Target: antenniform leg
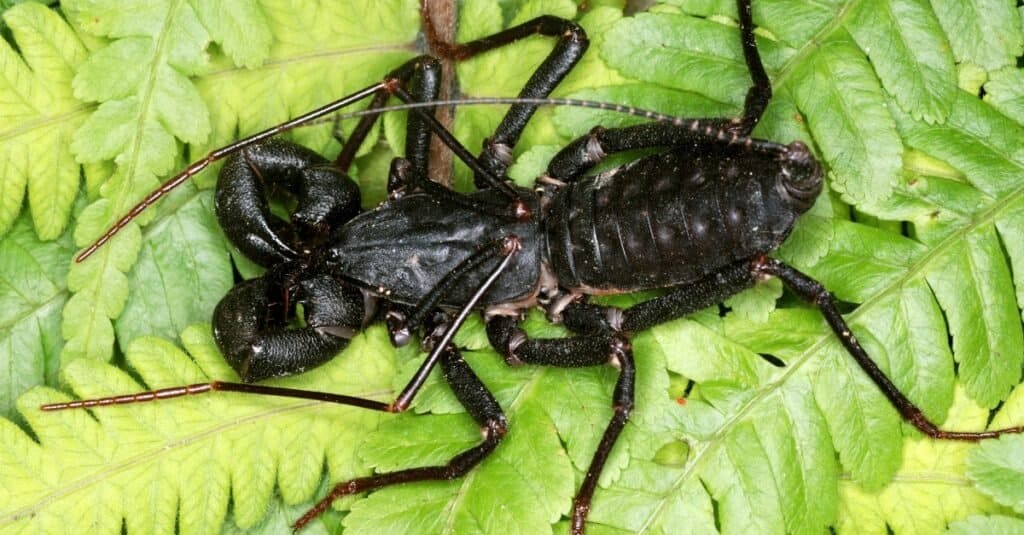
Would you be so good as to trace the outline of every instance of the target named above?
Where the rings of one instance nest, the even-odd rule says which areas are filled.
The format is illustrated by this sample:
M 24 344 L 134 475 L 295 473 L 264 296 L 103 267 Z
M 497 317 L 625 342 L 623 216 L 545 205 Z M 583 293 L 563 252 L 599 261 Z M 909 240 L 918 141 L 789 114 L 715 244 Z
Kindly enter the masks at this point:
M 669 147 L 688 151 L 696 156 L 707 156 L 721 150 L 751 144 L 782 149 L 782 145 L 747 139 L 762 117 L 772 95 L 771 84 L 760 58 L 756 44 L 749 0 L 737 0 L 742 50 L 753 82 L 746 96 L 742 116 L 733 119 L 711 118 L 681 120 L 679 124 L 655 123 L 612 129 L 596 128 L 590 133 L 570 143 L 552 159 L 547 172 L 548 176 L 558 181 L 567 182 L 577 179 L 609 154 L 642 148 Z
M 300 169 L 320 168 L 323 162 L 322 158 L 301 147 L 293 150 L 279 148 L 285 145 L 296 147 L 288 142 L 268 141 L 285 132 L 329 115 L 370 97 L 372 107 L 381 107 L 392 94 L 409 102 L 436 98 L 438 81 L 437 59 L 422 55 L 400 66 L 383 80 L 295 118 L 212 151 L 163 183 L 138 203 L 76 257 L 77 262 L 84 261 L 145 210 L 171 191 L 215 162 L 247 151 L 255 157 L 235 156 L 240 162 L 253 161 L 256 166 L 284 164 Z M 237 237 L 231 237 L 235 243 L 252 241 L 239 247 L 254 259 L 267 265 L 286 259 L 294 259 L 300 251 L 281 232 L 288 234 L 262 207 L 265 197 L 262 186 L 242 177 L 237 185 L 229 183 L 224 187 L 241 189 L 235 206 L 225 208 L 243 229 Z M 407 137 L 409 159 L 424 173 L 430 132 L 437 135 L 480 176 L 513 199 L 518 198 L 511 189 L 485 168 L 442 126 L 425 110 L 415 110 Z M 346 179 L 319 178 L 343 183 L 348 178 L 345 174 L 376 118 L 369 116 L 360 122 L 338 156 L 338 166 L 329 173 Z M 293 188 L 295 177 L 287 176 L 269 181 L 283 187 L 301 201 L 304 194 Z M 349 206 L 348 187 L 342 185 L 340 205 Z M 290 151 L 282 162 L 275 161 L 273 153 Z M 244 175 L 245 163 L 231 166 Z M 262 152 L 271 153 L 267 162 L 260 162 Z M 270 150 L 258 148 L 260 145 L 269 146 Z M 250 173 L 258 175 L 260 171 L 253 169 Z M 298 177 L 300 182 L 310 178 Z

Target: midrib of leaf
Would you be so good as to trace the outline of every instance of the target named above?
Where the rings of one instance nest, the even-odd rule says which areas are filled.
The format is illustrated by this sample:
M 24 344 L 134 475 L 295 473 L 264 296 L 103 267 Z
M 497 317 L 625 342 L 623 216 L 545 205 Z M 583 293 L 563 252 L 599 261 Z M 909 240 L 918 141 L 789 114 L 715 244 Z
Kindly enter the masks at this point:
M 168 218 L 161 221 L 160 225 L 152 225 L 152 231 L 148 227 L 144 237 L 152 233 L 159 232 L 163 226 L 173 225 L 177 227 L 180 234 L 185 234 L 185 230 L 180 219 L 176 218 Z M 160 262 L 154 262 L 156 271 L 159 275 L 161 289 L 165 294 L 169 294 L 175 291 L 175 287 L 168 284 L 164 264 Z M 195 260 L 198 256 L 191 240 L 186 240 L 183 246 L 186 247 L 186 253 L 182 256 L 187 259 L 189 266 L 195 266 Z M 156 247 L 151 240 L 143 240 L 143 247 L 147 247 L 153 250 L 153 254 L 157 255 Z M 192 189 L 193 193 L 188 197 L 187 204 L 198 198 L 199 191 Z M 194 281 L 197 277 L 195 269 L 189 270 L 188 271 Z M 197 266 L 200 270 L 203 266 Z
M 7 324 L 0 325 L 0 334 L 6 336 L 5 331 L 12 328 L 27 319 L 38 316 L 41 312 L 52 308 L 56 305 L 63 306 L 63 298 L 66 297 L 66 287 L 57 292 L 45 301 L 27 310 L 25 314 L 16 317 L 15 320 Z M 6 373 L 8 377 L 15 377 L 16 373 L 13 360 L 8 360 Z M 10 392 L 10 398 L 13 399 L 22 393 L 21 391 L 13 391 L 14 386 L 13 382 L 3 386 Z M 38 320 L 36 320 L 36 327 L 41 330 L 45 330 L 39 324 Z
M 139 111 L 130 150 L 126 151 L 127 159 L 118 166 L 124 169 L 124 179 L 115 181 L 117 189 L 103 196 L 111 200 L 111 213 L 119 216 L 128 212 L 129 207 L 134 204 L 131 194 L 133 190 L 133 182 L 142 152 L 141 145 L 155 90 L 156 72 L 166 55 L 166 45 L 170 27 L 184 0 L 178 0 L 168 8 L 154 46 L 154 52 L 148 65 L 145 86 L 139 93 Z M 106 283 L 106 277 L 101 275 L 111 269 L 119 271 L 111 254 L 105 254 L 101 256 L 105 267 L 97 271 L 100 275 L 91 278 L 77 293 L 88 295 L 93 303 L 97 303 Z M 97 335 L 94 330 L 95 323 L 89 320 L 87 327 L 75 337 L 82 340 L 93 340 Z M 110 319 L 104 315 L 104 321 L 113 321 L 119 313 Z
M 51 503 L 101 482 L 108 478 L 141 465 L 153 463 L 155 459 L 168 456 L 183 448 L 236 427 L 299 411 L 324 406 L 326 402 L 306 401 L 262 411 L 242 418 L 237 418 L 179 438 L 113 464 L 105 465 L 105 469 L 66 485 L 34 502 L 32 505 L 12 511 L 0 520 L 0 527 L 4 521 L 12 523 L 24 517 L 33 516 L 39 511 L 43 510 Z
M 797 471 L 799 476 L 800 500 L 803 503 L 813 503 L 815 499 L 811 495 L 814 491 L 812 484 L 806 476 L 807 472 L 801 469 Z M 807 448 L 804 447 L 806 443 L 800 440 L 794 440 L 793 445 L 794 449 L 797 453 L 797 459 L 806 459 L 811 457 L 807 455 Z M 783 411 L 782 417 L 785 418 L 788 429 L 796 430 L 797 426 L 790 411 Z M 785 495 L 787 490 L 776 485 L 781 496 Z M 775 474 L 775 483 L 780 480 L 779 474 Z M 785 518 L 785 510 L 781 513 Z
M 917 484 L 931 484 L 938 483 L 963 487 L 974 487 L 973 483 L 967 477 L 951 477 L 946 473 L 930 471 L 912 471 L 908 472 L 898 472 L 892 479 L 892 483 Z M 840 480 L 849 481 L 853 481 L 848 472 L 842 472 L 838 475 Z
M 393 44 L 358 47 L 342 47 L 323 49 L 313 53 L 307 53 L 281 57 L 266 60 L 257 70 L 264 71 L 280 68 L 288 65 L 299 64 L 309 61 L 326 58 L 343 58 L 349 56 L 361 54 L 371 54 L 391 52 L 406 50 L 411 51 L 416 50 L 412 43 L 401 43 L 397 42 Z M 206 80 L 232 76 L 237 73 L 252 70 L 244 67 L 233 66 L 209 71 L 193 79 Z
M 847 17 L 862 0 L 852 0 L 848 3 L 839 6 L 839 10 L 829 23 L 824 26 L 800 47 L 796 49 L 796 53 L 778 70 L 776 76 L 772 78 L 773 89 L 785 86 L 791 74 L 803 63 L 808 60 L 810 55 L 818 49 L 820 44 L 826 41 L 837 30 L 844 27 Z
M 942 168 L 935 166 L 931 166 L 923 165 L 915 160 L 904 163 L 904 170 L 908 171 L 919 177 L 927 176 L 957 181 L 964 181 L 964 176 L 952 168 Z M 908 147 L 908 150 L 913 150 L 913 147 Z
M 66 293 L 66 287 L 60 291 L 57 292 L 45 301 L 30 309 L 24 315 L 17 316 L 15 320 L 9 323 L 0 325 L 0 331 L 8 329 L 24 320 L 36 315 L 39 310 L 50 307 L 53 303 L 61 298 Z
M 18 288 L 15 285 L 11 284 L 5 279 L 0 278 L 0 283 L 14 291 L 14 292 L 26 302 L 32 302 L 32 298 L 27 296 Z M 28 250 L 23 247 L 19 247 L 20 251 L 27 253 L 26 255 L 33 260 L 32 265 L 40 270 L 38 271 L 45 274 L 45 272 L 36 260 L 34 256 L 32 256 Z M 8 324 L 0 324 L 0 330 L 9 327 L 12 323 Z M 17 320 L 13 323 L 16 323 L 28 316 L 19 316 Z
M 8 329 L 35 314 L 39 310 L 50 306 L 55 300 L 60 298 L 67 291 L 66 280 L 57 281 L 47 277 L 46 280 L 52 284 L 58 290 L 45 301 L 32 308 L 28 309 L 25 314 L 18 316 L 11 322 L 4 324 L 0 324 L 0 331 Z M 16 243 L 21 251 L 25 252 L 27 257 L 32 259 L 32 265 L 39 274 L 48 272 L 39 263 L 37 258 L 31 254 L 30 250 Z M 15 291 L 17 295 L 27 302 L 32 302 L 34 298 L 26 296 L 17 288 L 4 279 L 0 279 L 0 284 L 3 284 Z
M 968 244 L 968 250 L 965 256 L 965 260 L 969 267 L 969 271 L 970 279 L 969 284 L 964 285 L 973 293 L 977 302 L 982 304 L 983 310 L 990 301 L 986 297 L 980 287 L 976 275 L 979 271 L 976 261 L 976 256 Z M 986 344 L 990 347 L 995 347 L 994 333 L 992 329 L 984 329 Z M 983 314 L 983 322 L 987 324 L 991 320 L 991 316 Z M 989 373 L 987 376 L 990 382 L 994 373 Z M 992 367 L 986 367 L 986 370 L 990 371 Z
M 60 114 L 54 115 L 46 115 L 42 112 L 38 112 L 39 117 L 33 120 L 19 122 L 17 127 L 10 129 L 0 130 L 0 142 L 5 142 L 11 139 L 16 139 L 21 136 L 36 130 L 62 124 L 81 116 L 87 116 L 96 110 L 97 105 L 83 103 L 70 110 Z
M 263 67 L 293 64 L 316 59 L 342 57 L 359 54 L 369 54 L 404 50 L 415 51 L 415 47 L 410 43 L 397 43 L 390 45 L 380 45 L 360 47 L 347 47 L 328 49 L 314 53 L 303 54 L 266 62 Z
M 113 203 L 115 215 L 126 213 L 132 201 L 128 193 L 132 190 L 131 185 L 131 179 L 135 174 L 135 170 L 138 166 L 138 160 L 141 153 L 141 146 L 155 90 L 157 76 L 156 72 L 166 56 L 165 46 L 167 37 L 170 32 L 170 27 L 184 0 L 179 0 L 170 6 L 164 19 L 154 47 L 155 53 L 152 57 L 147 70 L 145 87 L 141 94 L 138 118 L 130 152 L 131 157 L 124 164 L 126 180 L 118 182 L 121 186 L 120 191 L 116 194 L 117 202 Z

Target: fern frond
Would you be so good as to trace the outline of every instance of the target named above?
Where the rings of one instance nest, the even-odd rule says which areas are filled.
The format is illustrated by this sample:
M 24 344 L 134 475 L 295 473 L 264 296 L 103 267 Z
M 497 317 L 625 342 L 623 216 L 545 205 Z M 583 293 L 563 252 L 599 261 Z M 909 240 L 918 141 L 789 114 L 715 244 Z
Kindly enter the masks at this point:
M 1024 72 L 1015 65 L 1024 45 L 1020 14 L 1006 2 L 891 0 L 753 0 L 758 40 L 776 94 L 756 135 L 778 141 L 804 140 L 828 167 L 828 191 L 804 218 L 778 255 L 824 282 L 842 302 L 858 339 L 900 388 L 945 428 L 966 429 L 1020 425 L 1024 414 L 1022 305 L 1024 292 Z M 597 533 L 809 533 L 1012 532 L 1022 526 L 1020 436 L 975 445 L 928 441 L 906 424 L 834 339 L 818 312 L 797 302 L 775 282 L 728 300 L 726 313 L 709 310 L 636 334 L 637 408 L 601 478 L 588 528 Z M 439 376 L 430 377 L 409 415 L 391 416 L 323 404 L 226 394 L 81 412 L 40 413 L 37 405 L 67 396 L 51 389 L 30 390 L 17 402 L 24 426 L 0 420 L 0 531 L 120 533 L 183 533 L 272 529 L 285 525 L 327 485 L 356 475 L 442 462 L 480 439 L 476 428 Z M 97 106 L 91 118 L 59 122 L 92 176 L 107 175 L 99 197 L 75 219 L 78 246 L 97 234 L 158 179 L 214 147 L 282 121 L 369 84 L 416 53 L 418 18 L 416 2 L 291 3 L 266 0 L 258 5 L 210 2 L 154 4 L 136 13 L 102 2 L 65 2 L 71 32 L 93 49 L 50 78 L 37 68 L 36 86 L 62 88 L 65 106 L 85 110 L 70 91 Z M 206 172 L 193 188 L 178 193 L 87 261 L 66 271 L 55 258 L 69 259 L 69 243 L 49 244 L 33 239 L 25 216 L 0 243 L 0 310 L 0 353 L 12 372 L 4 384 L 11 396 L 40 381 L 88 397 L 233 377 L 201 325 L 238 270 L 252 269 L 230 253 L 212 220 Z M 611 412 L 612 369 L 508 368 L 488 346 L 479 321 L 471 321 L 457 339 L 470 363 L 507 412 L 512 429 L 494 455 L 463 480 L 397 486 L 337 503 L 341 516 L 315 523 L 310 529 L 352 533 L 539 533 L 565 529 L 567 511 Z M 738 41 L 733 0 L 673 0 L 632 18 L 603 4 L 580 14 L 573 2 L 468 0 L 461 5 L 459 39 L 469 40 L 545 12 L 578 19 L 592 37 L 592 49 L 557 94 L 611 101 L 697 118 L 736 115 L 750 83 Z M 373 326 L 330 364 L 279 384 L 391 400 L 421 360 L 414 350 L 392 350 L 381 326 Z M 559 146 L 597 125 L 618 126 L 636 119 L 566 108 L 540 110 L 517 150 L 516 179 L 528 185 Z M 458 66 L 460 88 L 467 96 L 514 95 L 551 45 L 536 37 Z M 473 150 L 494 127 L 502 111 L 468 106 L 458 111 L 454 131 Z M 391 152 L 377 146 L 357 161 L 363 190 L 378 199 Z M 54 14 L 34 5 L 5 12 L 23 57 L 0 50 L 2 65 L 34 65 L 28 41 L 14 26 L 22 12 L 53 21 Z M 321 152 L 338 150 L 327 125 L 301 129 L 289 135 Z M 3 171 L 0 220 L 25 204 L 5 190 L 22 179 Z M 381 136 L 401 155 L 403 117 L 387 115 Z M 565 335 L 536 313 L 525 326 L 536 337 Z M 107 363 L 117 343 L 134 377 Z M 470 173 L 456 166 L 454 185 L 470 188 Z M 52 309 L 67 300 L 60 333 Z M 53 175 L 32 171 L 29 179 L 54 183 Z M 62 371 L 59 385 L 52 368 L 59 349 Z
M 7 232 L 22 209 L 26 192 L 37 235 L 44 240 L 54 240 L 64 231 L 78 189 L 79 168 L 69 147 L 71 137 L 87 116 L 88 107 L 72 95 L 71 82 L 75 72 L 88 53 L 79 38 L 57 14 L 36 3 L 4 11 L 3 19 L 17 46 L 17 51 L 6 41 L 0 43 L 0 117 L 4 118 L 0 131 L 0 218 L 0 237 Z

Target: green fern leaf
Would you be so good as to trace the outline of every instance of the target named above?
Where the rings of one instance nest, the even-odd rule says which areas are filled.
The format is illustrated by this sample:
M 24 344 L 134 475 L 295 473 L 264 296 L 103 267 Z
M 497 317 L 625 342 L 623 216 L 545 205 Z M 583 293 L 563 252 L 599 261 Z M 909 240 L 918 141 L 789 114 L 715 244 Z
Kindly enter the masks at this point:
M 1005 66 L 1015 64 L 1015 58 L 1024 53 L 1024 36 L 1021 29 L 1019 13 L 1014 12 L 1013 4 L 996 0 L 972 0 L 964 2 L 952 0 L 938 0 L 932 4 L 939 20 L 946 32 L 958 61 L 973 63 L 987 70 L 995 70 Z
M 0 133 L 0 236 L 8 231 L 25 204 L 23 200 L 27 189 L 29 207 L 38 236 L 44 240 L 52 240 L 62 235 L 78 189 L 79 169 L 68 146 L 73 134 L 85 118 L 85 107 L 72 95 L 70 83 L 76 69 L 84 61 L 87 51 L 78 37 L 57 14 L 38 4 L 30 3 L 4 11 L 3 22 L 13 35 L 20 56 L 7 41 L 0 43 L 0 118 L 4 119 Z
M 1020 465 L 1022 443 L 1019 438 L 1006 437 L 978 449 L 970 458 L 969 467 L 977 480 L 979 486 L 1001 503 L 1011 507 L 1019 513 L 1024 509 L 1024 495 L 1021 491 L 1024 486 L 1024 466 Z
M 1020 123 L 1024 120 L 1024 73 L 1018 68 L 1007 68 L 993 72 L 985 87 L 987 94 L 985 100 L 1003 114 Z
M 15 398 L 34 385 L 55 384 L 62 341 L 59 335 L 61 310 L 67 299 L 67 260 L 73 250 L 69 237 L 47 243 L 36 239 L 28 214 L 23 214 L 4 238 L 0 240 L 0 311 L 0 369 L 4 370 L 0 379 L 0 413 L 7 418 L 16 418 Z
M 969 444 L 906 439 L 902 465 L 889 485 L 877 493 L 866 492 L 863 487 L 849 480 L 840 482 L 841 507 L 837 526 L 840 533 L 883 533 L 889 527 L 897 533 L 940 533 L 952 521 L 981 513 L 999 512 L 998 506 L 979 489 L 969 484 L 964 475 L 966 457 L 972 448 Z M 988 417 L 988 411 L 969 400 L 962 389 L 958 389 L 956 399 L 946 420 L 949 426 L 984 426 Z
M 256 525 L 264 516 L 276 486 L 286 503 L 306 501 L 318 486 L 325 462 L 336 480 L 362 473 L 353 456 L 368 432 L 376 427 L 380 414 L 337 407 L 325 411 L 319 404 L 246 402 L 245 396 L 210 396 L 185 400 L 172 406 L 134 405 L 125 411 L 109 411 L 94 421 L 85 412 L 43 413 L 36 408 L 43 400 L 56 398 L 52 391 L 34 390 L 18 401 L 40 443 L 34 443 L 13 425 L 4 425 L 2 462 L 8 482 L 34 478 L 32 485 L 4 486 L 5 524 L 9 530 L 23 517 L 36 526 L 60 526 L 69 518 L 87 519 L 97 532 L 120 531 L 122 516 L 130 533 L 172 532 L 176 524 L 182 533 L 206 533 L 217 529 L 224 520 L 230 497 L 234 523 L 243 528 Z M 140 338 L 128 348 L 127 361 L 148 385 L 154 386 L 203 382 L 209 377 L 232 378 L 233 374 L 220 357 L 207 329 L 190 329 L 181 335 L 192 358 L 162 339 Z M 342 388 L 369 397 L 388 391 L 393 365 L 389 365 L 387 339 L 377 327 L 355 340 L 352 351 L 366 358 L 335 360 L 320 377 L 320 389 Z M 82 359 L 66 367 L 63 377 L 80 396 L 99 396 L 140 390 L 141 386 L 129 376 L 109 366 Z M 72 463 L 56 465 L 51 456 L 65 451 Z
M 942 122 L 949 114 L 955 94 L 955 73 L 953 59 L 947 52 L 949 44 L 939 27 L 939 22 L 927 4 L 915 0 L 897 1 L 888 2 L 876 1 L 864 1 L 855 6 L 856 12 L 850 22 L 850 30 L 859 47 L 869 54 L 876 72 L 884 87 L 895 97 L 901 108 L 907 110 L 916 118 L 922 118 L 929 123 Z
M 1024 521 L 1015 518 L 997 515 L 990 516 L 975 516 L 952 524 L 948 532 L 952 535 L 968 535 L 977 534 L 998 535 L 1020 533 L 1024 528 Z
M 993 427 L 1022 424 L 1024 204 L 1020 51 L 1021 16 L 1001 3 L 900 0 L 753 0 L 759 42 L 776 94 L 756 133 L 770 140 L 805 140 L 827 164 L 829 188 L 778 253 L 836 293 L 858 338 L 899 387 L 945 428 L 967 429 Z M 1016 529 L 1024 520 L 1019 507 L 1019 440 L 1013 437 L 977 445 L 927 441 L 905 423 L 838 344 L 816 311 L 799 304 L 774 283 L 730 299 L 726 315 L 714 308 L 637 334 L 633 340 L 638 368 L 637 407 L 601 478 L 588 526 L 590 533 L 758 532 L 927 533 Z M 18 400 L 19 423 L 0 419 L 0 531 L 132 533 L 280 532 L 332 483 L 368 473 L 442 462 L 479 440 L 479 434 L 442 379 L 434 373 L 407 415 L 391 416 L 324 404 L 224 394 L 79 412 L 41 413 L 38 404 L 67 397 L 50 389 L 31 390 Z M 97 235 L 151 186 L 191 158 L 364 87 L 417 52 L 418 11 L 412 0 L 307 4 L 268 1 L 119 5 L 68 1 L 64 8 L 71 25 L 54 25 L 94 50 L 49 78 L 41 68 L 33 79 L 82 111 L 70 92 L 97 105 L 91 118 L 59 122 L 66 147 L 74 130 L 94 202 L 75 219 L 77 245 Z M 87 262 L 67 268 L 69 242 L 40 243 L 24 215 L 0 244 L 0 324 L 7 399 L 40 382 L 86 397 L 234 377 L 201 326 L 232 280 L 232 259 L 242 273 L 252 273 L 226 246 L 211 216 L 208 172 L 152 211 L 148 226 L 131 225 Z M 339 501 L 337 514 L 311 524 L 310 531 L 366 533 L 480 533 L 565 531 L 570 503 L 608 419 L 615 369 L 508 368 L 489 347 L 476 318 L 457 337 L 467 360 L 506 410 L 512 427 L 495 454 L 460 481 L 405 485 Z M 750 82 L 738 43 L 732 0 L 676 0 L 637 17 L 624 17 L 615 1 L 581 13 L 572 2 L 467 0 L 461 4 L 459 39 L 472 39 L 544 12 L 578 19 L 592 37 L 592 49 L 556 94 L 617 102 L 687 116 L 730 116 L 738 113 Z M 423 358 L 412 349 L 392 350 L 381 325 L 363 332 L 342 355 L 318 370 L 275 383 L 391 400 Z M 557 148 L 593 127 L 636 123 L 636 119 L 587 110 L 541 109 L 517 149 L 516 178 L 529 185 Z M 513 95 L 551 47 L 549 39 L 533 38 L 458 66 L 460 89 L 466 96 Z M 369 145 L 356 164 L 367 203 L 380 199 L 390 155 L 402 152 L 403 118 L 387 115 L 381 134 L 395 152 Z M 459 108 L 453 130 L 473 150 L 500 120 L 500 109 Z M 35 5 L 4 13 L 27 64 L 35 65 L 25 32 L 14 27 L 23 10 L 52 21 L 54 14 Z M 288 134 L 319 151 L 336 152 L 329 124 Z M 534 337 L 566 335 L 534 313 L 525 326 Z M 133 375 L 80 356 L 109 361 L 115 342 Z M 8 194 L 4 170 L 0 199 L 16 215 L 25 202 Z M 956 86 L 969 78 L 984 86 L 984 101 Z M 469 171 L 456 165 L 454 187 L 471 188 Z M 5 65 L 21 64 L 17 53 L 0 51 Z M 32 171 L 31 180 L 54 183 L 53 174 Z M 26 145 L 21 159 L 47 152 Z M 29 133 L 58 127 L 30 123 Z M 65 300 L 61 327 L 54 314 Z
M 967 462 L 968 474 L 979 489 L 1000 504 L 1012 508 L 1017 514 L 1024 514 L 1024 465 L 1020 464 L 1024 457 L 1021 453 L 1024 442 L 1020 436 L 1008 436 L 985 444 L 970 452 Z M 1024 412 L 1024 389 L 1017 388 L 993 420 L 993 425 L 1001 425 L 1018 420 Z
M 195 154 L 226 144 L 240 132 L 254 133 L 379 79 L 396 57 L 405 58 L 415 33 L 415 8 L 409 1 L 389 3 L 373 27 L 353 14 L 368 11 L 332 5 L 311 13 L 298 13 L 282 3 L 239 8 L 248 18 L 213 26 L 211 35 L 230 53 L 246 43 L 237 60 L 249 64 L 263 63 L 258 69 L 239 70 L 223 59 L 210 64 L 204 49 L 210 38 L 198 19 L 237 13 L 203 2 L 198 16 L 188 4 L 170 3 L 159 8 L 147 3 L 133 16 L 124 15 L 122 5 L 71 6 L 77 18 L 88 21 L 93 13 L 100 22 L 86 26 L 99 35 L 118 37 L 91 57 L 76 77 L 76 95 L 103 102 L 77 135 L 75 147 L 83 161 L 113 158 L 118 166 L 101 191 L 104 197 L 83 212 L 76 234 L 79 246 L 95 238 L 156 184 L 156 179 L 181 165 L 183 150 L 175 140 L 190 143 Z M 172 335 L 190 323 L 206 319 L 211 306 L 231 281 L 225 246 L 212 243 L 219 240 L 208 233 L 206 252 L 185 260 L 176 253 L 154 263 L 152 255 L 142 254 L 143 265 L 126 278 L 125 272 L 134 265 L 141 245 L 135 225 L 130 226 L 89 262 L 73 266 L 72 306 L 65 313 L 64 332 L 68 342 L 62 357 L 65 361 L 81 357 L 108 358 L 115 337 L 123 346 L 139 333 Z M 135 282 L 153 281 L 159 275 L 165 297 L 128 292 Z M 253 55 L 261 46 L 265 26 L 273 29 L 277 42 L 267 59 Z M 112 326 L 109 321 L 142 308 L 167 311 L 158 317 L 150 315 L 142 325 L 138 319 L 122 319 Z M 304 142 L 323 148 L 330 136 L 327 128 L 305 131 Z M 336 69 L 329 61 L 336 56 L 355 55 L 350 71 Z M 252 27 L 252 48 L 249 31 L 241 37 L 231 24 Z M 310 28 L 305 16 L 334 23 Z M 212 301 L 182 302 L 194 295 L 209 296 Z M 132 73 L 126 77 L 109 77 L 111 70 Z M 150 65 L 148 72 L 135 66 Z M 198 75 L 194 82 L 185 75 Z

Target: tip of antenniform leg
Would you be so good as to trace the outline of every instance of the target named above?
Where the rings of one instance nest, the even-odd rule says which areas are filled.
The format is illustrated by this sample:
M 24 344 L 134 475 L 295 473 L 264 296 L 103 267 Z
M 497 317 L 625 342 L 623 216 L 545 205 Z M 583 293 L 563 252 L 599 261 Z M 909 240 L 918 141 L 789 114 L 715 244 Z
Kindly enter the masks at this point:
M 291 529 L 293 534 L 297 533 L 301 530 L 311 521 L 322 513 L 330 503 L 329 501 L 326 506 L 322 504 L 325 502 L 320 502 L 292 524 Z

